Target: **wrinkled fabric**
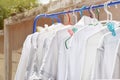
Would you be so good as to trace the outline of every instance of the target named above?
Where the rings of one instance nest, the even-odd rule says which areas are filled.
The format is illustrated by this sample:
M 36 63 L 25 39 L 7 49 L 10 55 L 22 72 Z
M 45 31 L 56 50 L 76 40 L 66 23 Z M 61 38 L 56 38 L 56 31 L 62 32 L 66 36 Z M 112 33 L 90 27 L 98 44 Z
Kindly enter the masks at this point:
M 114 71 L 113 74 L 112 78 L 115 79 L 120 79 L 120 39 L 119 42 L 118 46 L 116 50 L 117 57 L 115 61 Z
M 94 78 L 92 79 L 112 79 L 113 72 L 116 58 L 117 53 L 116 55 L 116 51 L 117 47 L 120 37 L 120 30 L 118 30 L 120 29 L 116 30 L 116 34 L 118 34 L 116 36 L 112 36 L 111 32 L 103 36 L 103 37 L 100 44 L 97 49 L 96 63 L 95 64 L 96 66 L 95 67 Z

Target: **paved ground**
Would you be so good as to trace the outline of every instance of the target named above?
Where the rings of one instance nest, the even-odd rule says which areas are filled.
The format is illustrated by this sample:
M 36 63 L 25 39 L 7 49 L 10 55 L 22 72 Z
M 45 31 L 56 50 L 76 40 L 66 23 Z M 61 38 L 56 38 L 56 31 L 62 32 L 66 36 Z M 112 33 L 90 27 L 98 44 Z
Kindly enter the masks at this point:
M 16 72 L 17 67 L 20 57 L 20 50 L 16 51 L 14 51 L 12 57 L 12 63 L 13 69 L 12 67 L 12 72 L 13 76 L 12 74 L 12 80 L 14 80 L 14 76 Z M 0 80 L 5 80 L 5 73 L 4 70 L 5 72 L 4 63 L 4 54 L 2 53 L 0 53 Z
M 0 80 L 5 80 L 4 77 L 4 56 L 1 52 L 0 57 Z

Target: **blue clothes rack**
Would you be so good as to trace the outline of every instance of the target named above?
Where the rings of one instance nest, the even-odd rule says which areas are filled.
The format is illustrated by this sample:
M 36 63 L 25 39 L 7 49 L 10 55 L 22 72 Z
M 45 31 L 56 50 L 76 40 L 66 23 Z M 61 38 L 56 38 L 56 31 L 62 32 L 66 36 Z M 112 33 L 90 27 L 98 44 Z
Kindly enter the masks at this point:
M 36 27 L 38 19 L 42 17 L 47 17 L 51 18 L 55 16 L 62 15 L 74 12 L 80 12 L 80 10 L 89 10 L 90 8 L 90 6 L 86 6 L 86 7 L 73 10 L 61 12 L 54 13 L 52 14 L 41 14 L 36 16 L 34 20 L 33 27 L 33 33 L 36 32 Z M 112 6 L 120 4 L 120 0 L 116 0 L 118 1 L 110 2 L 108 5 L 108 6 Z M 101 5 L 96 5 L 92 7 L 92 9 L 103 8 L 104 6 L 104 4 L 99 4 Z

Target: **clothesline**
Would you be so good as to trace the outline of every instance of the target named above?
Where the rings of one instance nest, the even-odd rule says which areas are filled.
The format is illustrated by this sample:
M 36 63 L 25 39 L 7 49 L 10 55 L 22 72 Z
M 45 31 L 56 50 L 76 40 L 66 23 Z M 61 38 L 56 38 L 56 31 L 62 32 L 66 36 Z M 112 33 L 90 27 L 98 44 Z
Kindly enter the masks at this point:
M 80 12 L 80 10 L 88 10 L 92 7 L 91 6 L 86 6 L 86 7 L 73 10 L 61 12 L 59 12 L 51 14 L 40 14 L 35 17 L 33 27 L 33 33 L 36 32 L 36 27 L 38 19 L 42 17 L 51 17 L 59 15 L 62 15 L 75 12 Z M 116 0 L 118 1 L 111 2 L 107 5 L 109 6 L 112 6 L 120 4 L 120 0 Z M 104 6 L 104 4 L 99 4 L 101 5 L 97 5 L 93 6 L 92 9 L 103 8 Z

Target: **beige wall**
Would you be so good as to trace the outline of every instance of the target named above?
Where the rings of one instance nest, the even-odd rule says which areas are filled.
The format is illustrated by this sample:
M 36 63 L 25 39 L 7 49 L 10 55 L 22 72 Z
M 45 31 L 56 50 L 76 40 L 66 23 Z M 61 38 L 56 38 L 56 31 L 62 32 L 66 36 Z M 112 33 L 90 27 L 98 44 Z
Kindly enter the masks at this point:
M 4 48 L 4 36 L 2 34 L 0 37 L 0 53 L 3 53 L 4 51 L 3 52 Z
M 24 21 L 20 21 L 22 22 L 14 24 L 6 26 L 9 27 L 9 33 L 10 43 L 12 50 L 15 50 L 21 48 L 26 37 L 30 34 L 32 34 L 33 24 L 33 19 L 35 18 L 31 18 Z M 49 21 L 47 18 L 46 20 L 42 19 L 42 21 L 40 18 L 39 22 L 40 21 L 39 25 L 40 23 L 43 27 L 44 22 L 50 23 L 49 22 Z

